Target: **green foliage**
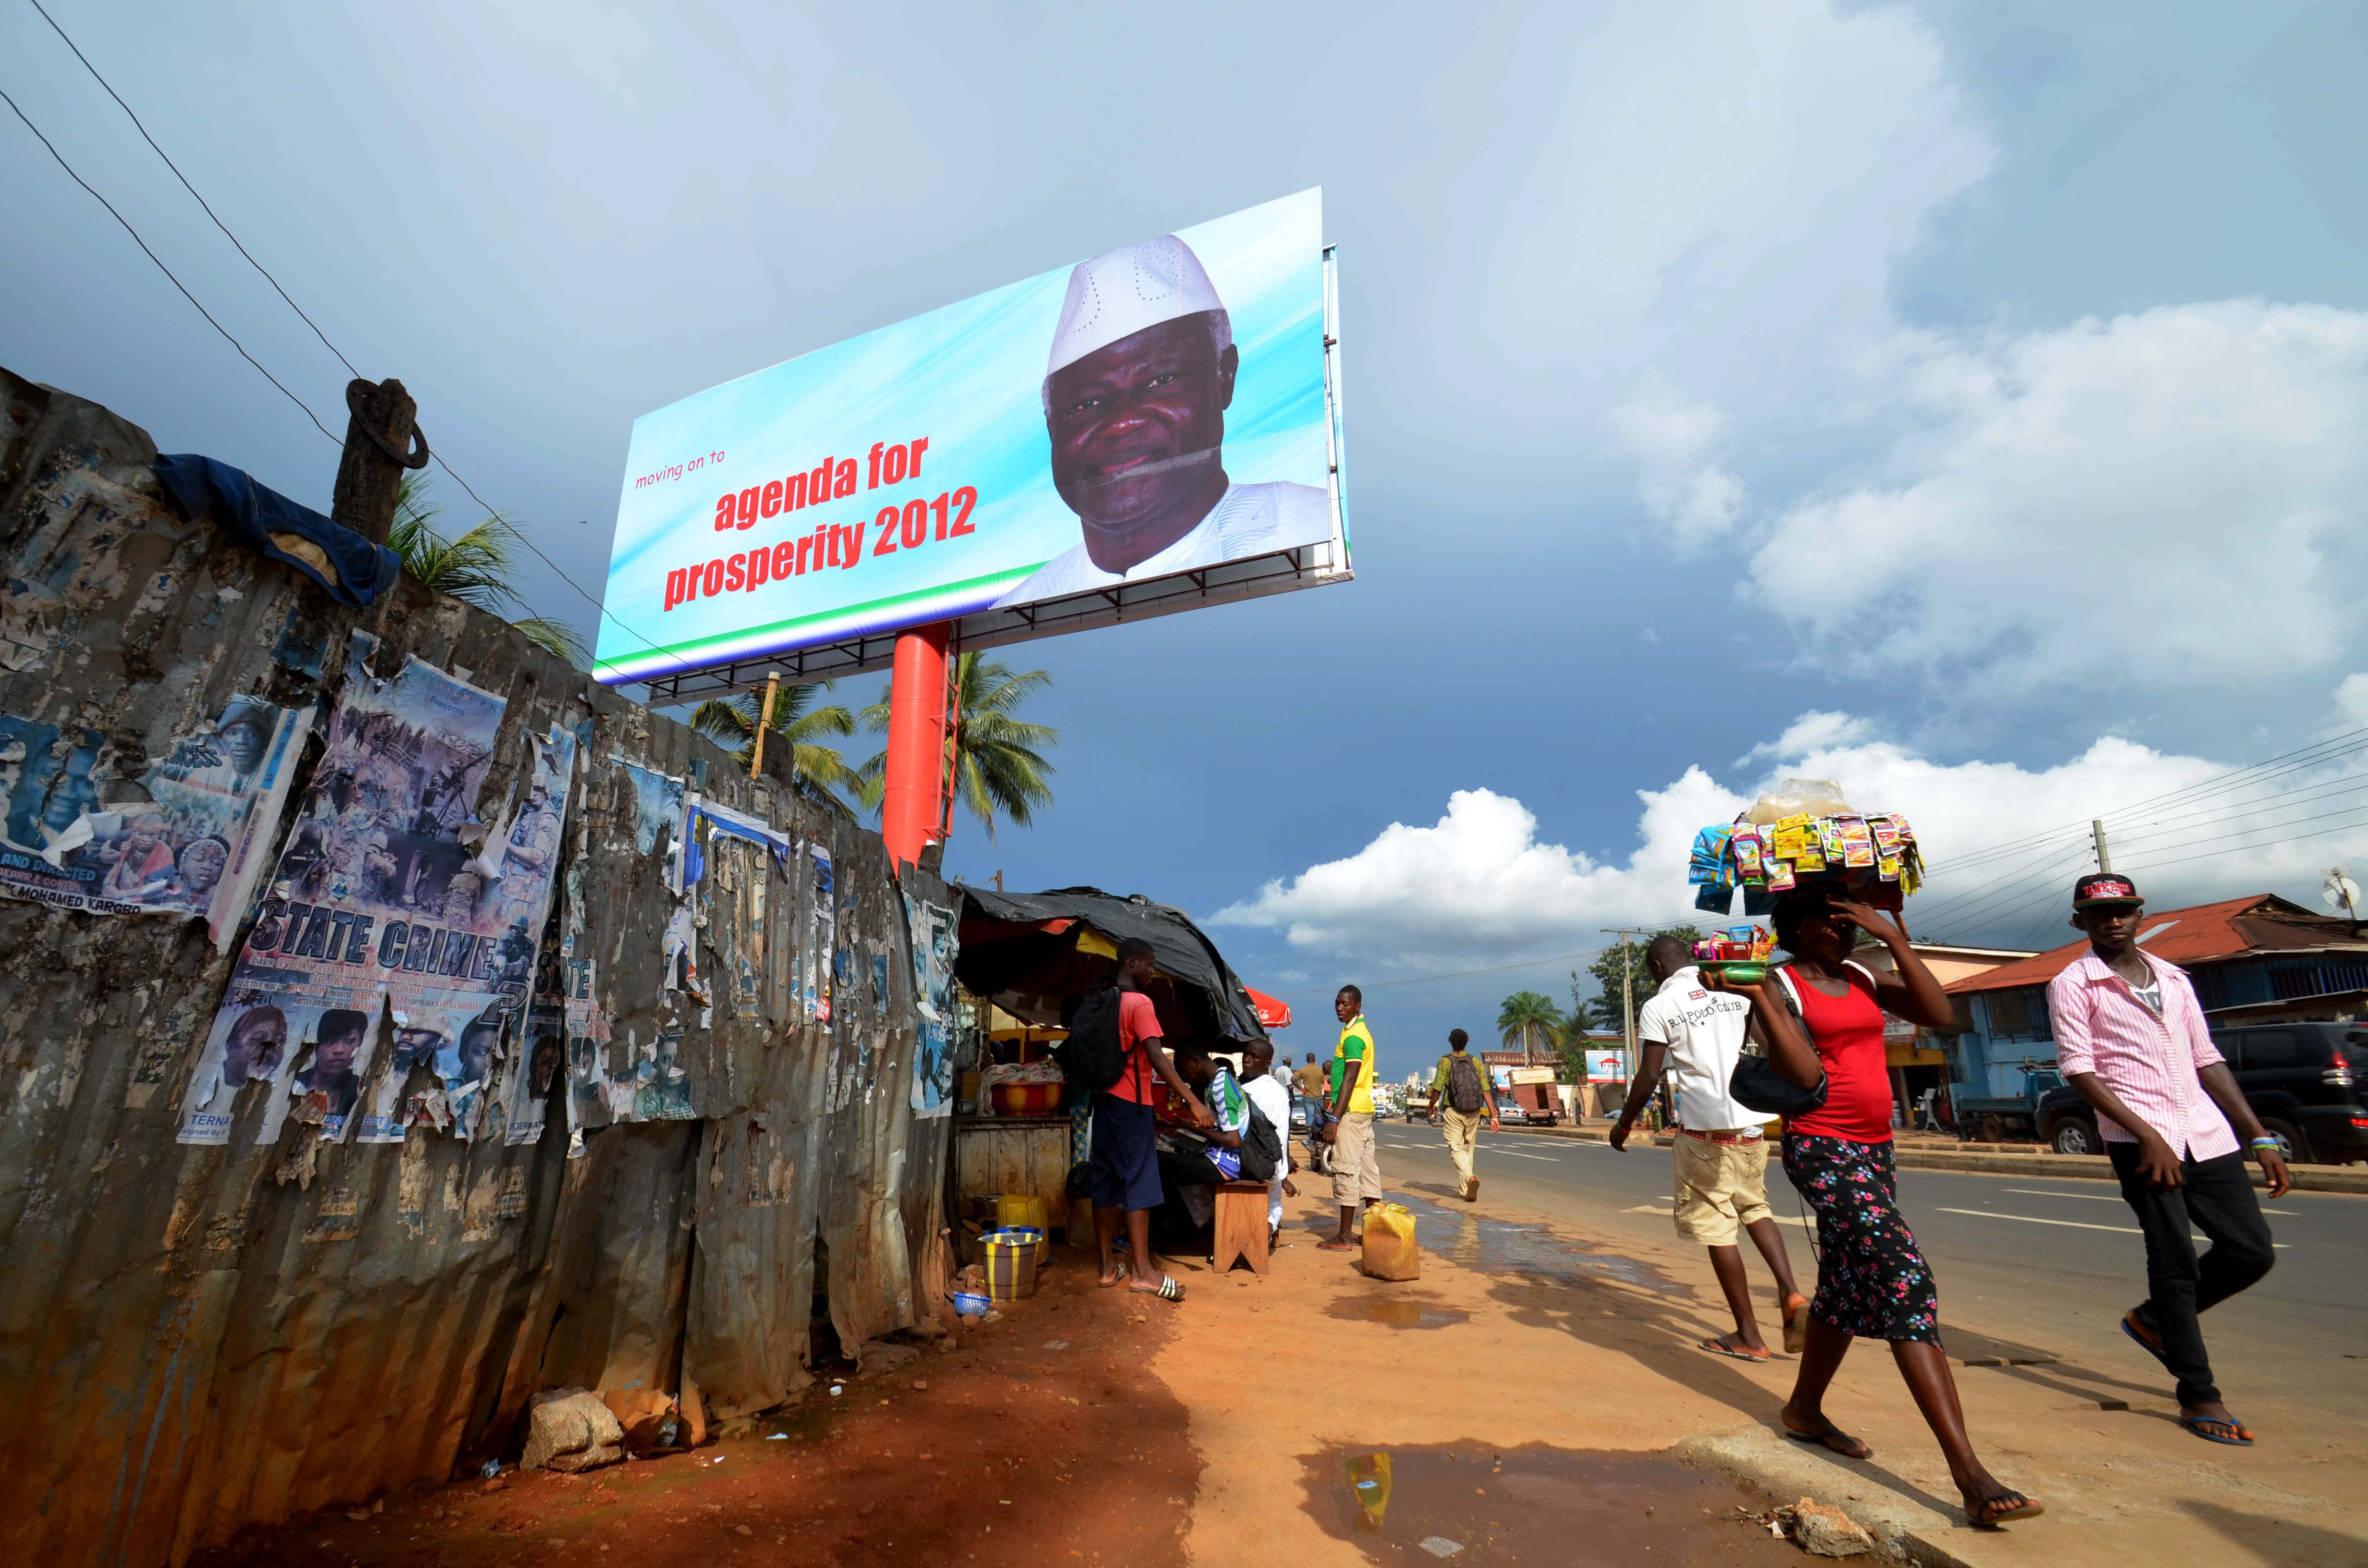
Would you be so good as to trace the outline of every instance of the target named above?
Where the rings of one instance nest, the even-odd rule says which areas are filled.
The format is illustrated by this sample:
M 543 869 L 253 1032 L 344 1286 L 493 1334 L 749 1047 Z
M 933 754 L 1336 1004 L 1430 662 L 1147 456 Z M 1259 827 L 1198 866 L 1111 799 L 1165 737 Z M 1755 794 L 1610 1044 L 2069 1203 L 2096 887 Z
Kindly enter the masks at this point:
M 1622 1007 L 1622 960 L 1633 966 L 1633 1001 L 1640 1006 L 1656 989 L 1645 958 L 1646 944 L 1625 939 L 1620 944 L 1602 952 L 1591 962 L 1587 972 L 1594 980 L 1595 991 L 1592 996 L 1583 994 L 1581 977 L 1576 971 L 1571 974 L 1571 991 L 1574 1011 L 1584 1018 L 1587 1028 L 1604 1033 L 1622 1032 L 1625 1027 Z M 1701 939 L 1702 932 L 1691 925 L 1666 927 L 1666 932 L 1690 943 Z
M 444 535 L 434 526 L 443 508 L 433 501 L 430 484 L 424 475 L 407 472 L 399 482 L 395 512 L 387 543 L 406 572 L 428 587 L 493 614 L 505 615 L 508 607 L 526 603 L 513 584 L 520 536 L 514 523 L 501 512 L 492 513 L 472 528 L 457 535 Z M 511 623 L 541 648 L 580 668 L 588 656 L 580 635 L 569 625 L 551 618 L 536 616 L 515 619 Z
M 1524 990 L 1513 994 L 1505 998 L 1497 1023 L 1502 1042 L 1508 1050 L 1521 1050 L 1527 1056 L 1541 1049 L 1551 1053 L 1557 1048 L 1566 1021 L 1560 1008 L 1544 993 Z
M 1014 712 L 1027 698 L 1052 684 L 1050 675 L 1042 670 L 1017 673 L 973 652 L 957 656 L 953 683 L 954 796 L 994 836 L 998 816 L 1020 826 L 1030 825 L 1034 812 L 1053 802 L 1048 776 L 1056 769 L 1043 753 L 1058 744 L 1059 733 L 1052 727 L 1020 721 Z M 854 769 L 854 793 L 867 809 L 877 812 L 884 796 L 885 750 Z M 861 725 L 873 733 L 885 733 L 890 707 L 884 698 L 860 713 Z
M 835 682 L 782 687 L 777 694 L 767 744 L 768 751 L 786 744 L 791 749 L 791 773 L 799 792 L 843 814 L 853 814 L 839 791 L 857 789 L 857 775 L 836 748 L 821 744 L 820 736 L 852 736 L 857 731 L 857 719 L 842 705 L 814 707 L 817 695 L 830 690 Z M 763 703 L 761 691 L 702 702 L 691 716 L 692 728 L 734 749 L 734 761 L 743 770 L 750 766 Z

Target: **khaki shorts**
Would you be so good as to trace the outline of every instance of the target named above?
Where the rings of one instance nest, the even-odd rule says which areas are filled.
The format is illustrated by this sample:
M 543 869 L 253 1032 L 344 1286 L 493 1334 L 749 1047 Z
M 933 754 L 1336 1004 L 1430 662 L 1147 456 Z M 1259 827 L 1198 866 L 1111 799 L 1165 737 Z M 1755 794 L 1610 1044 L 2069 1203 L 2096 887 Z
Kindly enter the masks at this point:
M 1363 1201 L 1378 1201 L 1384 1196 L 1378 1162 L 1372 1114 L 1349 1112 L 1339 1119 L 1332 1150 L 1333 1183 L 1336 1202 L 1342 1207 L 1353 1207 Z
M 1679 1236 L 1711 1247 L 1737 1245 L 1741 1227 L 1771 1217 L 1765 1192 L 1769 1142 L 1764 1136 L 1747 1142 L 1717 1142 L 1679 1131 L 1675 1143 L 1675 1226 Z

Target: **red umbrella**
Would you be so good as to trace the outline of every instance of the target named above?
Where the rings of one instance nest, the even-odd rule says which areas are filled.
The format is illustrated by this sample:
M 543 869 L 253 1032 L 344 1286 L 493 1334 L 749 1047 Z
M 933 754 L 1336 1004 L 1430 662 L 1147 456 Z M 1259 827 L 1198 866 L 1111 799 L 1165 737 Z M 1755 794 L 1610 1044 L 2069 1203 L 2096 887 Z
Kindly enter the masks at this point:
M 1245 986 L 1245 990 L 1251 1000 L 1261 1026 L 1270 1030 L 1289 1027 L 1292 1020 L 1291 1010 L 1287 1004 L 1255 989 Z

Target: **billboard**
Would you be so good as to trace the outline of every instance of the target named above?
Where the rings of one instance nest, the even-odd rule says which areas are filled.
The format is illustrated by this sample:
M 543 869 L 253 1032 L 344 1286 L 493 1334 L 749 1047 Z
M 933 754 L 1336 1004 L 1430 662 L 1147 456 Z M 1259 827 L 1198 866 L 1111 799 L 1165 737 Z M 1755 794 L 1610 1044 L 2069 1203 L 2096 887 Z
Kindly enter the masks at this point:
M 1349 551 L 1339 498 L 1338 409 L 1331 387 L 1330 288 L 1316 189 L 1094 256 L 818 350 L 687 398 L 634 422 L 594 667 L 603 682 L 670 681 L 721 669 L 720 685 L 763 678 L 751 661 L 808 677 L 882 666 L 895 630 L 951 619 L 971 647 L 1347 577 Z M 823 664 L 784 656 L 835 649 Z

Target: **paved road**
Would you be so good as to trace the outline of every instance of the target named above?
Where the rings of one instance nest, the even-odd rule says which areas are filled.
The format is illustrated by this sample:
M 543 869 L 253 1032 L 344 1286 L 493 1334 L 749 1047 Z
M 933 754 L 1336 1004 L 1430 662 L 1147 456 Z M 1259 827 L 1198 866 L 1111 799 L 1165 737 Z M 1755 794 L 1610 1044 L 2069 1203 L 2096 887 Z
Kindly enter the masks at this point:
M 2119 1315 L 2144 1294 L 2143 1248 L 2131 1214 L 2110 1182 L 1907 1170 L 1900 1172 L 1901 1203 L 1937 1275 L 1952 1353 L 2011 1355 L 2030 1344 L 2076 1358 L 2083 1377 L 2035 1369 L 2030 1377 L 2065 1376 L 2066 1392 L 2123 1396 L 2102 1383 L 2122 1378 L 2148 1398 L 2168 1393 L 2158 1368 L 2119 1335 Z M 2218 1379 L 2234 1405 L 2251 1388 L 2354 1422 L 2368 1403 L 2368 1196 L 2294 1193 L 2266 1205 L 2279 1249 L 2277 1269 L 2259 1286 L 2205 1319 Z M 1601 1144 L 1510 1132 L 1481 1138 L 1482 1213 L 1502 1204 L 1601 1229 L 1670 1243 L 1671 1151 L 1642 1142 L 1619 1154 Z M 1385 1182 L 1452 1210 L 1453 1168 L 1436 1128 L 1385 1122 L 1378 1133 Z M 1771 1162 L 1770 1200 L 1784 1226 L 1796 1275 L 1807 1290 L 1815 1273 L 1799 1199 Z M 1755 1295 L 1767 1300 L 1767 1273 L 1751 1256 Z

